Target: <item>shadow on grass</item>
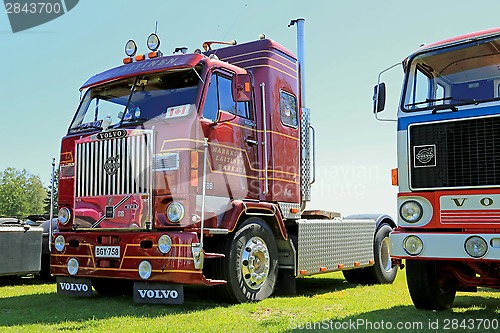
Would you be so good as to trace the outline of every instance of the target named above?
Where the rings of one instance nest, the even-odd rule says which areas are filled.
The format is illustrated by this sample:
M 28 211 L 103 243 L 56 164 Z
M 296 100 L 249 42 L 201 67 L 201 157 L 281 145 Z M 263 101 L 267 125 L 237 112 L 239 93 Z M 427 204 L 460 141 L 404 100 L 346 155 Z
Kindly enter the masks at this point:
M 391 308 L 365 312 L 340 319 L 338 317 L 326 318 L 320 321 L 302 323 L 288 330 L 287 332 L 323 332 L 327 331 L 356 332 L 439 332 L 443 331 L 458 332 L 468 331 L 485 332 L 498 332 L 500 304 L 499 298 L 487 296 L 463 296 L 457 295 L 452 309 L 438 311 L 420 310 L 411 305 L 397 306 Z
M 26 276 L 0 276 L 0 287 L 9 286 L 19 286 L 36 285 L 40 285 L 51 284 L 55 282 L 55 279 L 52 278 L 48 279 L 42 279 L 36 276 L 30 275 Z
M 132 296 L 102 296 L 96 293 L 91 298 L 80 298 L 57 295 L 55 283 L 51 283 L 54 291 L 49 293 L 25 295 L 5 298 L 0 299 L 0 320 L 1 326 L 27 325 L 36 323 L 55 324 L 67 321 L 75 321 L 80 322 L 84 321 L 105 319 L 113 317 L 130 316 L 137 318 L 146 317 L 151 318 L 160 316 L 198 312 L 219 307 L 223 308 L 234 306 L 217 300 L 213 288 L 201 286 L 188 286 L 184 288 L 185 294 L 185 302 L 181 305 L 151 305 L 137 304 L 133 302 Z M 356 285 L 346 283 L 343 279 L 327 278 L 307 278 L 297 280 L 297 294 L 290 297 L 315 295 L 337 291 L 355 287 Z M 0 286 L 11 285 L 44 285 L 48 282 L 32 278 L 30 279 L 13 277 L 8 279 L 0 279 Z
M 67 321 L 75 321 L 80 322 L 84 321 L 105 319 L 113 317 L 130 316 L 137 318 L 146 317 L 150 318 L 172 314 L 192 313 L 218 307 L 228 307 L 230 304 L 218 303 L 213 300 L 213 289 L 201 287 L 185 287 L 185 303 L 181 305 L 146 305 L 134 303 L 131 295 L 123 296 L 102 296 L 94 292 L 93 296 L 89 298 L 74 297 L 58 295 L 55 291 L 57 285 L 53 284 L 54 292 L 48 293 L 27 295 L 4 298 L 0 299 L 0 320 L 1 326 L 27 325 L 36 323 L 55 324 Z

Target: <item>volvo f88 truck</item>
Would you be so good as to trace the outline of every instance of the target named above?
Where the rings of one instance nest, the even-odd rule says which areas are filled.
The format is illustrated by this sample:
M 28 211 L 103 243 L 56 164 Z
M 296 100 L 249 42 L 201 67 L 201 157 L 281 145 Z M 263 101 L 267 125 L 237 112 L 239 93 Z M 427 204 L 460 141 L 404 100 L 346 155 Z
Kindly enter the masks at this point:
M 417 308 L 430 309 L 444 309 L 452 306 L 457 291 L 473 291 L 480 287 L 500 288 L 500 28 L 469 34 L 422 46 L 403 61 L 404 80 L 397 118 L 397 146 L 398 168 L 393 170 L 393 184 L 400 186 L 397 202 L 399 227 L 390 234 L 390 254 L 396 260 L 405 260 L 408 287 L 414 304 Z M 376 113 L 383 110 L 385 98 L 385 83 L 376 85 L 374 100 Z
M 159 37 L 153 33 L 148 39 L 149 54 L 136 54 L 137 46 L 133 40 L 126 44 L 126 57 L 121 65 L 91 77 L 82 87 L 83 97 L 66 136 L 62 140 L 60 162 L 58 231 L 54 236 L 51 260 L 52 273 L 56 276 L 59 294 L 91 296 L 94 289 L 101 294 L 133 292 L 134 301 L 148 303 L 183 303 L 183 285 L 213 285 L 220 297 L 232 303 L 261 300 L 276 292 L 289 293 L 294 291 L 297 277 L 342 270 L 350 282 L 391 283 L 398 269 L 392 267 L 388 249 L 388 234 L 396 225 L 386 214 L 360 215 L 343 218 L 337 213 L 325 211 L 305 211 L 314 178 L 314 131 L 310 122 L 310 113 L 305 104 L 304 19 L 291 21 L 298 31 L 298 56 L 273 40 L 261 36 L 258 40 L 246 43 L 207 41 L 202 48 L 190 53 L 184 48 L 176 48 L 173 55 L 164 56 L 159 50 Z

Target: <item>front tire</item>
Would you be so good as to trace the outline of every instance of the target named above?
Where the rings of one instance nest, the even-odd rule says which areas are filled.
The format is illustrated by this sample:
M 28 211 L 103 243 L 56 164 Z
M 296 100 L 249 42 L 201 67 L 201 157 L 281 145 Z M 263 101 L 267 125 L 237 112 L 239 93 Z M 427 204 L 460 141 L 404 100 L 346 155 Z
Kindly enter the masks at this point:
M 456 281 L 440 276 L 437 263 L 433 261 L 406 260 L 406 271 L 408 288 L 413 302 L 416 308 L 420 309 L 435 310 L 442 310 L 452 307 L 456 293 Z
M 220 293 L 224 300 L 233 303 L 241 303 L 251 301 L 260 301 L 270 296 L 273 292 L 277 277 L 278 267 L 278 254 L 277 247 L 273 232 L 267 224 L 260 218 L 250 218 L 245 221 L 233 235 L 227 239 L 224 249 L 225 258 L 221 259 L 216 267 L 216 274 L 228 282 L 224 285 L 218 286 Z

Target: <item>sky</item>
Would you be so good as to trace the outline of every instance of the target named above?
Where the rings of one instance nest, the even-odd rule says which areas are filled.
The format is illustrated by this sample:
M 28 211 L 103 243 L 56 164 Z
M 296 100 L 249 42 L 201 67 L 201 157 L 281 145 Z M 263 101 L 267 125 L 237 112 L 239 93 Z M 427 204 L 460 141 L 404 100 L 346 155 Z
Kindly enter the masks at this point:
M 262 33 L 296 52 L 296 29 L 286 27 L 291 19 L 306 18 L 305 42 L 307 107 L 311 109 L 312 123 L 316 130 L 316 180 L 308 209 L 320 209 L 340 212 L 344 215 L 360 213 L 388 213 L 395 218 L 397 188 L 391 185 L 390 170 L 396 167 L 396 127 L 394 122 L 377 122 L 372 115 L 372 96 L 379 72 L 394 64 L 399 63 L 421 45 L 467 33 L 499 26 L 500 2 L 487 0 L 476 2 L 459 0 L 381 1 L 337 1 L 257 0 L 181 1 L 81 0 L 72 10 L 54 20 L 28 30 L 12 33 L 4 6 L 0 8 L 0 171 L 12 167 L 40 176 L 45 185 L 49 184 L 52 157 L 59 159 L 60 143 L 79 103 L 79 87 L 92 75 L 121 64 L 127 39 L 135 39 L 142 53 L 146 52 L 146 39 L 154 29 L 157 20 L 162 52 L 168 56 L 176 47 L 187 46 L 191 52 L 207 40 L 236 40 L 240 43 L 255 40 Z M 401 65 L 382 77 L 387 83 L 388 97 L 384 117 L 395 118 L 402 79 Z

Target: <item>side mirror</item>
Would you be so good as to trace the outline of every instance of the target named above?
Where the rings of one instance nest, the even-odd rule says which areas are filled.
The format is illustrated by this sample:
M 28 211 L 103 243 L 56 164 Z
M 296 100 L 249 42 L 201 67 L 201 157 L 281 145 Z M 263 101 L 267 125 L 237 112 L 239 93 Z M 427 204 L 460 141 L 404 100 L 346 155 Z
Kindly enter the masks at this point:
M 245 102 L 251 100 L 251 78 L 249 74 L 234 74 L 232 81 L 232 90 L 233 100 L 236 102 Z
M 373 111 L 374 113 L 378 113 L 384 110 L 385 106 L 386 94 L 386 90 L 385 83 L 383 82 L 374 87 L 373 104 Z

